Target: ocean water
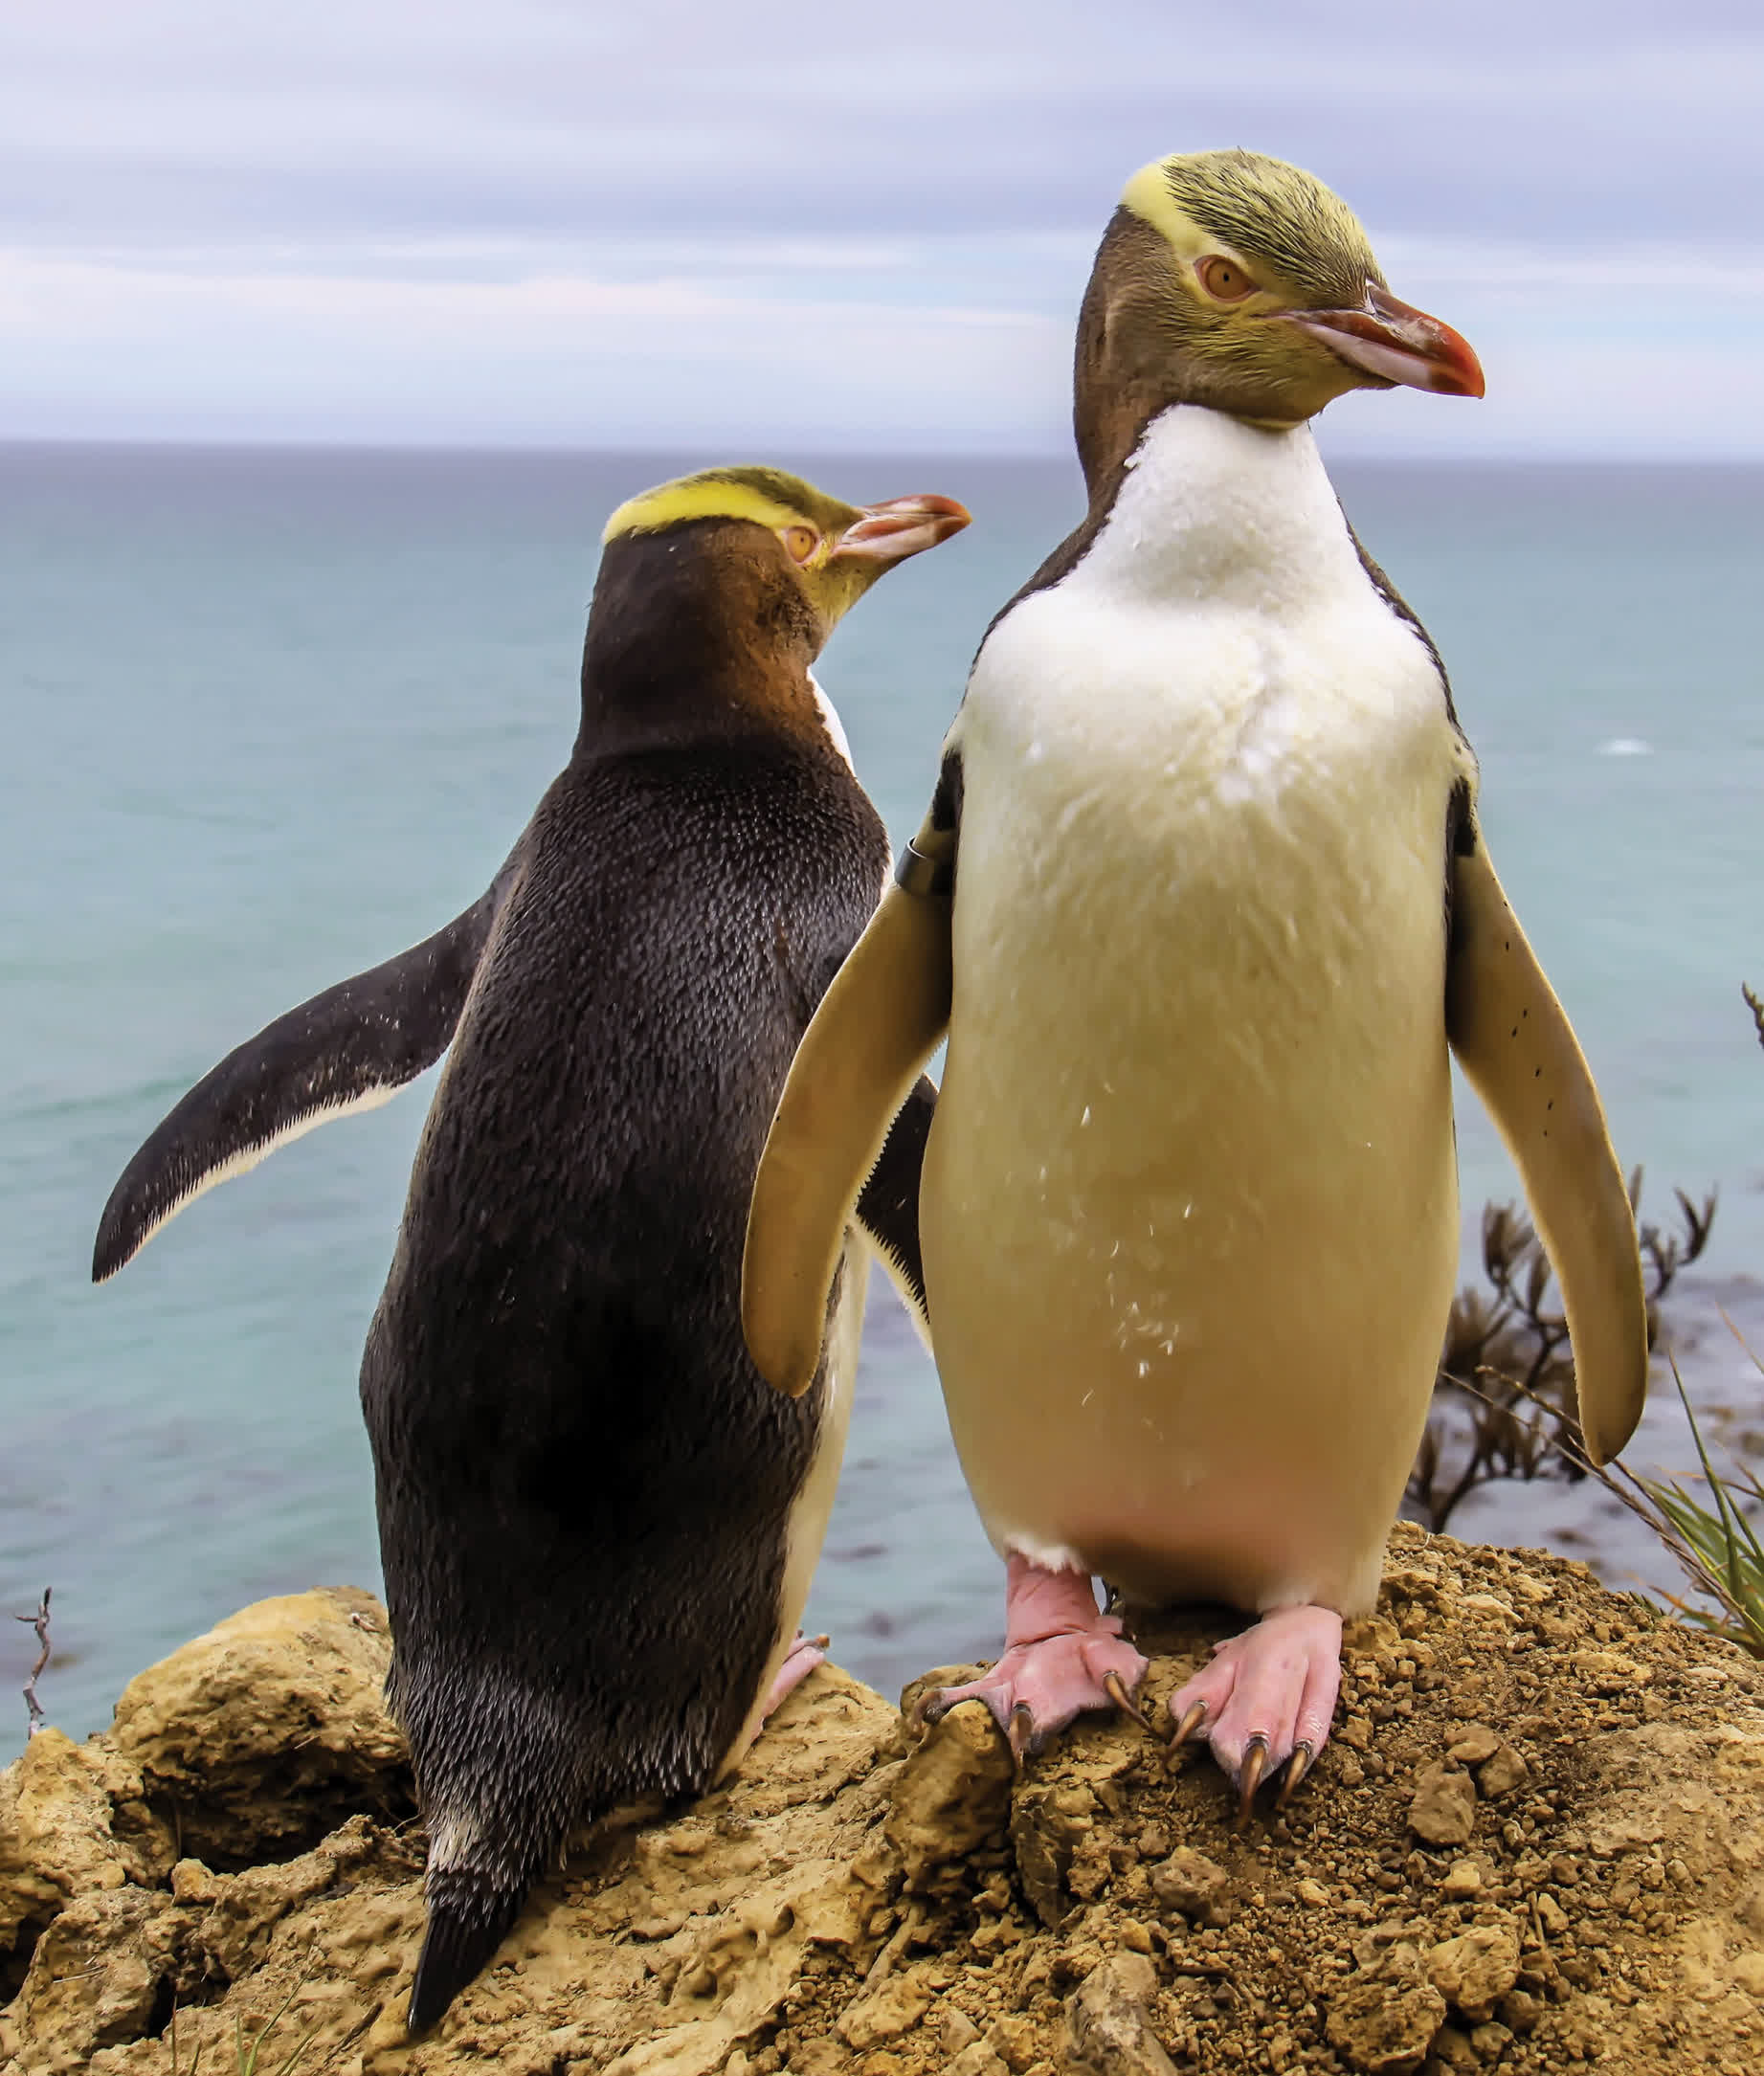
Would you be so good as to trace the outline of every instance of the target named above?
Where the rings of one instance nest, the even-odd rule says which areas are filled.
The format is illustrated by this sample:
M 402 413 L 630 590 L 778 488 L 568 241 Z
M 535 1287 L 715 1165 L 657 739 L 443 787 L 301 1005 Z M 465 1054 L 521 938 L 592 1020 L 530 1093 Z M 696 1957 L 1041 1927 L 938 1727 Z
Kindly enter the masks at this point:
M 707 458 L 210 452 L 0 448 L 0 1614 L 24 1613 L 53 1584 L 56 1657 L 40 1686 L 51 1715 L 76 1736 L 100 1726 L 131 1673 L 252 1597 L 328 1580 L 378 1585 L 368 1454 L 355 1396 L 359 1347 L 386 1268 L 433 1076 L 383 1109 L 326 1127 L 187 1211 L 111 1285 L 87 1283 L 93 1228 L 115 1175 L 166 1108 L 219 1056 L 297 999 L 426 935 L 482 890 L 575 732 L 577 658 L 601 521 L 630 491 Z M 1722 1191 L 1711 1248 L 1667 1307 L 1691 1383 L 1727 1441 L 1764 1453 L 1764 1389 L 1721 1312 L 1764 1345 L 1764 1066 L 1738 985 L 1764 981 L 1764 677 L 1758 665 L 1764 471 L 1341 465 L 1335 476 L 1360 531 L 1439 640 L 1484 769 L 1484 824 L 1507 888 L 1583 1038 L 1626 1161 L 1644 1163 L 1656 1212 L 1675 1186 Z M 840 630 L 820 669 L 897 842 L 917 825 L 972 649 L 990 615 L 1078 514 L 1076 472 L 1061 463 L 779 458 L 855 500 L 929 488 L 962 498 L 976 515 L 970 533 L 895 572 Z M 887 1688 L 923 1668 L 997 1648 L 1000 1573 L 968 1508 L 929 1365 L 879 1277 L 844 1481 L 810 1611 L 844 1663 Z M 1454 1527 L 1590 1553 L 1615 1580 L 1672 1574 L 1596 1493 L 1534 1484 L 1479 1497 Z M 1485 1118 L 1465 1098 L 1459 1122 L 1469 1265 L 1481 1202 L 1516 1186 Z M 22 1734 L 30 1630 L 0 1621 L 0 1752 Z M 1678 1411 L 1658 1383 L 1638 1461 L 1688 1462 Z

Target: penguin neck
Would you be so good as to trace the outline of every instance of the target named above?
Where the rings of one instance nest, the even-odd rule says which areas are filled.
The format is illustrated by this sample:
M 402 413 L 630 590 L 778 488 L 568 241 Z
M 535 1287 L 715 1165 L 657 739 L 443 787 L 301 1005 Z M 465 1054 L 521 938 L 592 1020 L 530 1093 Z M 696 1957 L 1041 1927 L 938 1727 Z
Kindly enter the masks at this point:
M 661 748 L 721 735 L 817 731 L 821 724 L 810 669 L 824 635 L 803 592 L 785 570 L 769 568 L 758 556 L 693 528 L 625 538 L 608 544 L 597 579 L 583 650 L 582 716 L 575 756 L 598 756 L 615 750 Z
M 1092 508 L 1089 546 L 1071 573 L 1140 593 L 1193 602 L 1203 596 L 1266 608 L 1360 574 L 1359 555 L 1307 424 L 1275 431 L 1202 406 L 1178 403 L 1152 415 L 1136 444 Z

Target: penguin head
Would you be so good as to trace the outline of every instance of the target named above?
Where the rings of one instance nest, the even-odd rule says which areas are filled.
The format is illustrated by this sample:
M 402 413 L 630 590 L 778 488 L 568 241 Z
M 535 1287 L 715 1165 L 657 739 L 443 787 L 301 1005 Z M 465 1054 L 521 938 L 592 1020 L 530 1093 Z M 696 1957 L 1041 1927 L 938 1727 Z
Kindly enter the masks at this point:
M 1121 458 L 1124 420 L 1136 429 L 1170 403 L 1195 402 L 1271 428 L 1295 426 L 1351 389 L 1411 386 L 1445 394 L 1482 396 L 1485 381 L 1474 352 L 1453 329 L 1391 295 L 1362 226 L 1348 206 L 1312 175 L 1281 160 L 1235 149 L 1173 155 L 1146 166 L 1129 180 L 1097 256 L 1079 330 L 1076 398 L 1080 446 L 1086 467 Z
M 610 557 L 625 543 L 648 546 L 659 536 L 672 537 L 676 547 L 714 567 L 725 589 L 761 598 L 777 593 L 802 610 L 779 615 L 775 602 L 766 614 L 771 624 L 793 618 L 814 658 L 843 614 L 888 568 L 965 528 L 971 516 L 959 502 L 934 495 L 905 497 L 867 506 L 849 505 L 788 472 L 761 465 L 708 468 L 665 483 L 629 500 L 613 514 L 603 533 L 603 547 Z

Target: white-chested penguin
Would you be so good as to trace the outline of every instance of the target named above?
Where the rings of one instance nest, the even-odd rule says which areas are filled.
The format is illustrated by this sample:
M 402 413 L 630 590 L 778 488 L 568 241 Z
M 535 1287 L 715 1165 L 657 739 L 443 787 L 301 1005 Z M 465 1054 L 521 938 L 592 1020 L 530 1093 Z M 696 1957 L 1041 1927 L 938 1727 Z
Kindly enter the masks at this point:
M 939 1698 L 985 1697 L 1019 1752 L 1083 1708 L 1130 1702 L 1146 1664 L 1092 1598 L 1099 1573 L 1130 1603 L 1221 1600 L 1261 1618 L 1172 1699 L 1179 1737 L 1204 1731 L 1243 1798 L 1283 1765 L 1288 1791 L 1326 1740 L 1338 1687 L 1341 1620 L 1373 1605 L 1384 1546 L 1427 1414 L 1454 1284 L 1460 1240 L 1448 1046 L 1512 1148 L 1568 1306 L 1587 1450 L 1602 1462 L 1627 1440 L 1646 1389 L 1645 1312 L 1632 1214 L 1585 1061 L 1496 882 L 1476 817 L 1477 771 L 1430 639 L 1357 545 L 1305 421 L 1355 387 L 1481 394 L 1477 359 L 1455 332 L 1391 296 L 1355 216 L 1309 174 L 1261 155 L 1224 151 L 1170 157 L 1134 176 L 1102 241 L 1077 335 L 1075 421 L 1089 514 L 988 629 L 949 739 L 932 812 L 798 1052 L 758 1176 L 746 1260 L 745 1322 L 760 1369 L 788 1392 L 807 1384 L 842 1224 L 898 1104 L 948 1023 L 948 1062 L 923 1169 L 922 1237 L 932 1341 L 966 1476 L 1007 1571 L 1007 1653 L 984 1680 Z
M 190 1198 L 330 1115 L 384 1099 L 452 1045 L 415 1160 L 402 1228 L 361 1366 L 394 1655 L 388 1696 L 409 1737 L 430 1836 L 427 1931 L 408 2020 L 420 2032 L 489 1959 L 570 1828 L 637 1797 L 698 1793 L 740 1756 L 770 1706 L 818 1656 L 793 1644 L 834 1493 L 857 1356 L 868 1259 L 846 1249 L 806 1400 L 794 1406 L 762 1382 L 742 1346 L 740 1259 L 753 1172 L 798 1038 L 888 881 L 888 843 L 810 668 L 835 622 L 884 569 L 967 525 L 960 505 L 929 496 L 856 509 L 770 468 L 699 473 L 630 501 L 610 521 L 584 648 L 581 729 L 570 758 L 483 899 L 428 942 L 292 1011 L 223 1060 L 157 1127 L 116 1186 L 100 1228 L 93 1275 L 110 1276 Z M 932 1098 L 923 1084 L 854 1215 L 920 1310 L 915 1179 Z

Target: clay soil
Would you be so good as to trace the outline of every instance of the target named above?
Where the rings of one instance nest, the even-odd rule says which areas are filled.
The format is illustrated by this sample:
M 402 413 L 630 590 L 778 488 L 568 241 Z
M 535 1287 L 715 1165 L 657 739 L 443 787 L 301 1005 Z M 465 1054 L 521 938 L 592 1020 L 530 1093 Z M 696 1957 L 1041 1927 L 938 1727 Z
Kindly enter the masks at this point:
M 488 1971 L 427 2041 L 407 2044 L 401 2020 L 421 1925 L 422 1838 L 401 1744 L 378 1704 L 388 1644 L 378 1605 L 343 1589 L 258 1604 L 138 1678 L 110 1732 L 80 1747 L 46 1730 L 0 1780 L 0 2058 L 23 2075 L 175 2076 L 302 2071 L 653 2076 L 1153 2076 L 1185 2071 L 1564 2071 L 1597 2060 L 1616 2070 L 1751 2073 L 1764 2066 L 1764 1672 L 1731 1649 L 1600 1589 L 1581 1566 L 1530 1553 L 1483 1551 L 1398 1527 L 1378 1615 L 1351 1629 L 1335 1739 L 1290 1805 L 1235 1830 L 1223 1782 L 1203 1752 L 1170 1755 L 1132 1723 L 1087 1719 L 1016 1775 L 990 1716 L 969 1706 L 914 1740 L 894 1706 L 829 1667 L 788 1703 L 733 1782 L 699 1804 L 580 1840 Z M 1224 1626 L 1180 1620 L 1147 1633 L 1153 1715 Z

